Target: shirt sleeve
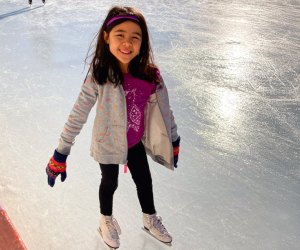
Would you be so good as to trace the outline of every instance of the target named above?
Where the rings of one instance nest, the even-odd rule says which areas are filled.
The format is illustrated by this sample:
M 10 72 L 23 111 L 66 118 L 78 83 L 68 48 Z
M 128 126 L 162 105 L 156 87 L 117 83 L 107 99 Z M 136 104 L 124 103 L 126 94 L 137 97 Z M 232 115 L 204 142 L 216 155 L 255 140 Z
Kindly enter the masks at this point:
M 92 108 L 97 101 L 98 91 L 97 85 L 92 78 L 92 74 L 89 73 L 81 87 L 81 90 L 77 99 L 71 111 L 67 121 L 64 126 L 63 130 L 61 134 L 59 144 L 57 150 L 59 153 L 67 155 L 70 154 L 71 148 L 75 141 L 75 137 L 79 134 L 83 126 L 86 122 L 89 114 Z

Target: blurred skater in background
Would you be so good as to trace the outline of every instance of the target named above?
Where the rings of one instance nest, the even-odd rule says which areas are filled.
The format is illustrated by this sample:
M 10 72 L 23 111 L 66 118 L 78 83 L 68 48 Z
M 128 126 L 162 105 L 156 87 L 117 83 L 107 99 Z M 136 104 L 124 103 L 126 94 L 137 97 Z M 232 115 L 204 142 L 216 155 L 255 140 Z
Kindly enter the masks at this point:
M 28 0 L 29 5 L 31 6 L 32 4 L 32 0 Z M 42 0 L 42 3 L 45 4 L 45 0 Z

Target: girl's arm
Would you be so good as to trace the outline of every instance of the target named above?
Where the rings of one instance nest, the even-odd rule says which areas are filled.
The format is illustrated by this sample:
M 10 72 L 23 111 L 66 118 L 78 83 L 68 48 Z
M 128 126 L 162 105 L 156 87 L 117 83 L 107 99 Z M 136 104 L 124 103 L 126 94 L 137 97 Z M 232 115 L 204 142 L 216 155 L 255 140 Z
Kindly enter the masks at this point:
M 179 137 L 178 133 L 177 132 L 177 124 L 176 124 L 172 109 L 171 108 L 169 103 L 169 99 L 168 92 L 167 88 L 162 77 L 160 75 L 161 83 L 160 81 L 161 86 L 159 88 L 159 95 L 158 97 L 163 104 L 164 102 L 164 108 L 160 110 L 163 112 L 163 116 L 167 117 L 170 119 L 168 120 L 165 119 L 166 125 L 169 123 L 170 123 L 171 131 L 171 138 L 172 142 L 176 141 Z M 167 114 L 168 112 L 168 116 Z
M 171 126 L 171 132 L 172 142 L 176 141 L 177 139 L 178 141 L 179 136 L 177 132 L 177 124 L 176 124 L 172 109 L 170 107 Z
M 69 155 L 71 148 L 75 141 L 75 137 L 79 134 L 83 126 L 86 122 L 91 109 L 97 101 L 98 91 L 97 85 L 93 79 L 92 81 L 92 74 L 88 73 L 87 77 L 82 85 L 80 93 L 73 107 L 66 123 L 65 124 L 60 138 L 59 145 L 57 149 L 58 152 L 65 155 Z

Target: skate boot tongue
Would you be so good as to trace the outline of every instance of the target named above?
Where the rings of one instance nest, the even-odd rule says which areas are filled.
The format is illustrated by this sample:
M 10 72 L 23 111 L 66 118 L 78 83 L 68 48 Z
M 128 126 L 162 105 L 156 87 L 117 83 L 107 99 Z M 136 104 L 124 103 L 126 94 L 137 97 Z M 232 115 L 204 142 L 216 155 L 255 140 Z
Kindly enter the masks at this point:
M 157 239 L 165 243 L 171 243 L 172 241 L 172 237 L 168 232 L 164 225 L 162 223 L 162 218 L 159 216 L 158 216 L 155 214 L 150 215 L 144 214 L 144 227 Z
M 118 234 L 119 236 L 121 233 L 121 229 L 116 219 L 114 217 L 113 219 L 113 223 Z
M 115 219 L 111 216 L 107 216 L 101 215 L 100 220 L 100 233 L 102 237 L 104 242 L 110 247 L 115 249 L 119 247 L 120 245 L 119 235 L 121 232 L 121 231 L 116 219 Z
M 121 230 L 119 225 L 116 219 L 114 218 L 109 218 L 105 220 L 106 225 L 110 233 L 112 238 L 115 239 L 119 239 L 119 235 L 121 234 Z
M 166 229 L 162 223 L 162 218 L 159 216 L 155 216 L 153 219 L 153 227 L 155 227 L 161 234 L 165 234 L 168 233 Z

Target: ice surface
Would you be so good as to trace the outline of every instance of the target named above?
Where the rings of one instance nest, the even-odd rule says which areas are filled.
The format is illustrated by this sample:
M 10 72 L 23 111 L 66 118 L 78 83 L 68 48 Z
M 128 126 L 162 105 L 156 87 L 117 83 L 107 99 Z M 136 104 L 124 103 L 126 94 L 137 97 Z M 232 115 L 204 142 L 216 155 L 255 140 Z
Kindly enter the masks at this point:
M 137 6 L 145 15 L 149 26 L 156 60 L 168 85 L 172 107 L 176 116 L 182 141 L 179 167 L 174 173 L 150 161 L 153 176 L 156 208 L 175 239 L 171 248 L 156 241 L 141 230 L 141 215 L 134 185 L 129 174 L 120 174 L 119 187 L 114 198 L 114 214 L 122 228 L 121 249 L 131 250 L 184 249 L 203 250 L 220 249 L 299 249 L 300 243 L 300 99 L 299 81 L 300 67 L 300 4 L 298 0 L 271 1 L 265 0 L 245 1 L 213 0 L 159 1 L 49 0 L 44 8 L 41 1 L 34 0 L 32 8 L 28 8 L 26 0 L 0 0 L 0 153 L 0 200 L 30 250 L 106 249 L 97 232 L 99 211 L 98 198 L 98 187 L 100 180 L 100 171 L 96 162 L 89 156 L 92 116 L 77 139 L 68 162 L 68 177 L 65 183 L 58 182 L 54 188 L 48 187 L 44 168 L 57 143 L 60 132 L 78 93 L 86 72 L 84 62 L 89 46 L 97 32 L 109 8 L 116 3 Z

